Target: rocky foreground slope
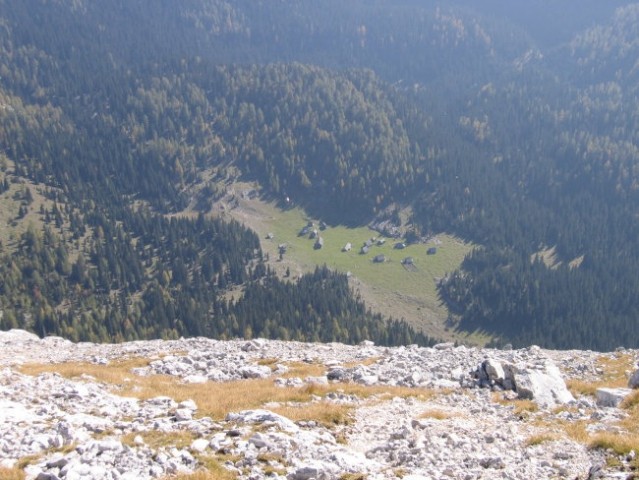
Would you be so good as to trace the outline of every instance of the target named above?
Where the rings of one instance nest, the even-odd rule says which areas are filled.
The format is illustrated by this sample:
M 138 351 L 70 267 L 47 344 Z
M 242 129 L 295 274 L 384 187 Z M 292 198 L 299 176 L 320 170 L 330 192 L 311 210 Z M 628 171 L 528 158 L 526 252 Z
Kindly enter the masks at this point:
M 259 340 L 219 341 L 201 338 L 172 341 L 144 341 L 113 345 L 77 344 L 55 337 L 40 339 L 24 331 L 0 332 L 0 478 L 85 480 L 171 478 L 285 478 L 290 480 L 331 479 L 551 479 L 632 478 L 635 465 L 633 442 L 638 438 L 631 390 L 601 390 L 594 396 L 596 386 L 627 384 L 639 353 L 626 350 L 606 354 L 580 351 L 547 351 L 534 347 L 523 350 L 501 351 L 443 344 L 432 348 L 405 347 L 388 348 L 371 345 L 312 344 Z

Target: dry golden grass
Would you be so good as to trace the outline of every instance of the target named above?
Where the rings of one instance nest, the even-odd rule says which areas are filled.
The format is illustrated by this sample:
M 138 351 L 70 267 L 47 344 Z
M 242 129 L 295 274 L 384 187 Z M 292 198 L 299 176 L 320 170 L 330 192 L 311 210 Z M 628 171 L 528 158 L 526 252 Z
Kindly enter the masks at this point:
M 566 385 L 570 392 L 575 396 L 582 395 L 595 396 L 596 390 L 604 385 L 600 382 L 588 382 L 578 379 L 570 379 L 566 381 Z
M 14 469 L 8 469 L 7 472 L 8 479 L 13 477 L 8 476 L 11 471 L 21 472 L 28 466 L 36 463 L 40 461 L 45 457 L 57 453 L 68 454 L 77 448 L 76 442 L 71 444 L 58 448 L 49 448 L 38 453 L 22 457 L 18 460 Z M 5 480 L 4 474 L 0 468 L 0 480 Z M 22 477 L 15 477 L 20 478 Z
M 364 398 L 373 396 L 386 397 L 414 397 L 426 399 L 440 393 L 434 390 L 379 386 L 369 387 L 357 384 L 308 385 L 302 388 L 284 388 L 276 386 L 272 379 L 252 379 L 221 383 L 217 382 L 207 382 L 203 384 L 182 384 L 179 378 L 163 375 L 137 376 L 130 372 L 132 368 L 148 365 L 147 359 L 133 358 L 104 365 L 97 365 L 86 363 L 78 363 L 25 365 L 20 370 L 26 374 L 35 375 L 45 372 L 56 372 L 67 378 L 78 378 L 84 375 L 89 375 L 101 382 L 112 385 L 115 393 L 145 400 L 160 396 L 168 396 L 179 402 L 189 399 L 195 401 L 198 406 L 198 416 L 209 416 L 217 420 L 222 419 L 230 412 L 260 407 L 269 402 L 284 404 L 291 402 L 302 403 L 311 401 L 314 396 L 322 397 L 331 392 L 339 392 Z M 311 404 L 307 408 L 290 410 L 293 419 L 315 420 L 321 423 L 332 424 L 343 422 L 338 408 Z M 325 366 L 315 363 L 294 363 L 289 365 L 290 370 L 289 374 L 293 376 L 318 376 L 324 374 Z M 316 418 L 311 417 L 313 413 L 318 414 Z
M 44 451 L 43 453 L 31 455 L 26 456 L 19 459 L 15 467 L 18 470 L 22 471 L 27 466 L 37 462 L 45 455 Z
M 626 411 L 627 415 L 624 419 L 616 422 L 615 426 L 619 430 L 615 432 L 598 432 L 591 437 L 588 444 L 590 448 L 597 449 L 612 450 L 615 454 L 620 455 L 627 454 L 632 450 L 639 451 L 639 391 L 631 393 L 619 406 Z
M 37 375 L 47 372 L 55 372 L 66 378 L 78 378 L 85 374 L 94 377 L 97 381 L 117 386 L 125 384 L 127 382 L 137 382 L 141 378 L 130 371 L 134 368 L 144 367 L 151 363 L 149 359 L 135 357 L 112 362 L 107 365 L 99 365 L 83 362 L 72 362 L 57 364 L 26 364 L 20 367 L 20 371 L 24 374 L 29 375 Z
M 603 370 L 602 381 L 608 382 L 607 386 L 614 387 L 626 387 L 628 381 L 626 372 L 630 370 L 631 371 L 635 369 L 635 356 L 628 353 L 615 353 L 610 356 L 604 355 L 599 358 L 597 362 L 597 366 Z
M 509 403 L 514 405 L 514 414 L 519 415 L 537 412 L 539 408 L 537 404 L 534 401 L 526 399 L 518 399 Z
M 419 417 L 421 419 L 425 419 L 446 420 L 456 415 L 453 413 L 439 409 L 429 409 L 422 413 Z
M 269 357 L 271 358 L 265 358 L 259 359 L 256 363 L 261 366 L 268 366 L 274 369 L 279 360 L 276 358 Z
M 218 464 L 217 467 L 210 469 L 201 469 L 189 474 L 180 474 L 173 476 L 168 476 L 163 480 L 233 480 L 237 478 L 237 475 Z
M 0 479 L 5 480 L 25 480 L 25 474 L 23 470 L 16 468 L 8 468 L 0 467 Z
M 360 366 L 369 366 L 374 364 L 378 362 L 381 358 L 376 356 L 374 357 L 370 357 L 360 361 L 345 363 L 343 366 L 346 368 L 354 368 Z
M 516 415 L 527 415 L 531 413 L 537 412 L 539 408 L 537 404 L 533 400 L 525 399 L 516 399 L 512 400 L 505 398 L 502 393 L 498 392 L 493 392 L 491 396 L 493 402 L 498 403 L 502 405 L 509 406 L 513 406 L 513 413 Z
M 237 474 L 229 470 L 223 466 L 223 462 L 227 460 L 227 455 L 217 455 L 213 456 L 201 454 L 196 454 L 195 456 L 200 466 L 198 470 L 189 474 L 182 473 L 182 474 L 166 476 L 161 480 L 234 480 L 237 478 Z
M 620 455 L 628 454 L 631 450 L 639 451 L 639 434 L 635 433 L 623 433 L 599 432 L 592 436 L 588 444 L 590 448 L 597 449 L 612 450 L 615 454 Z
M 594 396 L 598 388 L 606 387 L 611 388 L 626 387 L 628 381 L 626 372 L 630 370 L 634 370 L 635 358 L 633 355 L 626 353 L 615 353 L 600 356 L 597 361 L 597 367 L 603 371 L 599 380 L 588 382 L 577 379 L 571 379 L 566 382 L 568 388 L 574 394 Z
M 365 480 L 367 477 L 367 475 L 363 473 L 345 473 L 340 476 L 340 480 Z
M 612 425 L 619 431 L 603 431 L 592 434 L 587 431 L 588 422 L 583 420 L 579 421 L 557 420 L 539 418 L 534 420 L 533 424 L 545 431 L 531 437 L 528 441 L 529 445 L 536 444 L 537 440 L 544 441 L 546 436 L 550 440 L 566 437 L 592 449 L 600 449 L 613 452 L 615 456 L 627 454 L 632 450 L 639 451 L 639 408 L 635 402 L 630 409 L 628 417 Z M 608 457 L 608 461 L 616 461 L 616 457 Z
M 322 376 L 326 374 L 326 367 L 322 363 L 316 362 L 312 363 L 300 362 L 289 362 L 284 364 L 290 369 L 287 373 L 283 375 L 283 378 L 302 377 L 300 378 Z
M 191 445 L 195 437 L 193 433 L 185 430 L 180 431 L 164 432 L 156 431 L 134 432 L 124 435 L 121 440 L 123 444 L 130 446 L 134 446 L 134 440 L 137 435 L 141 436 L 147 446 L 155 450 L 163 447 L 174 446 L 178 448 L 185 448 Z
M 425 388 L 416 388 L 393 386 L 385 386 L 381 385 L 373 386 L 366 386 L 358 384 L 341 384 L 331 384 L 327 386 L 322 386 L 326 389 L 326 393 L 331 392 L 342 392 L 346 394 L 353 395 L 362 398 L 368 398 L 375 396 L 381 399 L 387 399 L 396 397 L 401 398 L 416 398 L 422 400 L 427 400 L 439 395 L 448 395 L 447 391 L 441 389 L 437 390 Z
M 627 410 L 634 411 L 639 404 L 639 390 L 634 390 L 629 394 L 627 395 L 621 403 L 620 407 Z
M 620 406 L 627 413 L 626 417 L 614 424 L 617 431 L 598 432 L 587 437 L 583 442 L 593 449 L 609 450 L 618 455 L 624 455 L 632 451 L 639 452 L 639 391 L 632 391 L 623 401 Z M 626 372 L 634 367 L 634 356 L 623 354 L 612 358 L 602 357 L 602 367 L 604 371 L 605 386 L 612 387 L 623 387 L 627 386 Z
M 544 443 L 557 440 L 559 438 L 555 434 L 545 433 L 538 433 L 540 434 L 535 434 L 527 438 L 525 442 L 526 446 L 535 446 Z
M 324 401 L 320 402 L 306 403 L 294 406 L 283 406 L 278 408 L 272 409 L 274 412 L 284 416 L 294 421 L 315 421 L 328 428 L 334 427 L 340 425 L 346 425 L 351 424 L 354 420 L 352 415 L 353 407 L 347 405 L 337 404 Z
M 257 456 L 257 461 L 263 464 L 262 469 L 266 476 L 277 475 L 282 476 L 286 476 L 287 470 L 285 468 L 288 464 L 284 458 L 280 454 L 270 453 L 262 453 Z
M 590 436 L 586 429 L 586 425 L 587 425 L 585 421 L 562 421 L 558 422 L 563 430 L 569 438 L 579 443 L 583 444 L 587 444 L 590 440 Z

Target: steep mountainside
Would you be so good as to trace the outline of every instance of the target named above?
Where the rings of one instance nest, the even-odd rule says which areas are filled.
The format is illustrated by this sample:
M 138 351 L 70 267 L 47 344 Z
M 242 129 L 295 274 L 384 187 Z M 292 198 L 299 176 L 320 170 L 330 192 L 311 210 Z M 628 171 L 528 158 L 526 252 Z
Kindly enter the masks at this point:
M 411 212 L 409 241 L 446 231 L 482 246 L 438 284 L 449 313 L 448 326 L 469 330 L 481 329 L 502 342 L 602 348 L 635 344 L 639 258 L 637 212 L 636 90 L 637 6 L 624 2 L 531 2 L 523 6 L 495 0 L 481 5 L 461 0 L 444 7 L 435 2 L 296 1 L 272 2 L 204 0 L 172 1 L 0 0 L 0 197 L 3 221 L 0 296 L 3 328 L 18 326 L 78 338 L 120 339 L 162 335 L 242 335 L 258 330 L 274 336 L 304 333 L 298 309 L 280 323 L 257 324 L 252 312 L 270 304 L 262 288 L 303 299 L 314 288 L 303 282 L 287 286 L 274 278 L 255 235 L 239 225 L 207 217 L 212 205 L 239 180 L 258 181 L 263 196 L 285 207 L 291 202 L 332 224 L 362 225 L 372 221 L 406 222 L 400 213 Z M 318 317 L 308 339 L 323 331 L 327 338 L 357 341 L 364 331 L 377 331 L 384 341 L 402 341 L 418 337 L 399 326 L 395 334 L 383 334 L 379 321 L 344 289 L 324 290 L 315 312 L 330 311 L 337 321 L 330 331 L 322 330 Z M 230 288 L 240 288 L 256 304 L 228 304 Z M 357 330 L 343 327 L 350 315 L 362 322 Z M 335 274 L 322 270 L 315 282 L 325 282 Z

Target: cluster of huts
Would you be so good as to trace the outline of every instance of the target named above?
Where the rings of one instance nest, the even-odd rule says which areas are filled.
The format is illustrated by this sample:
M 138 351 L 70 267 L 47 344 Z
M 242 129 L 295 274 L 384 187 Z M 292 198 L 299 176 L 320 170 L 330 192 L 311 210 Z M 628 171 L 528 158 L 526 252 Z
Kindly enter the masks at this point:
M 324 238 L 319 233 L 327 228 L 327 224 L 322 221 L 319 224 L 319 231 L 315 226 L 313 222 L 309 221 L 306 226 L 301 229 L 298 234 L 299 237 L 308 236 L 309 239 L 314 239 L 314 249 L 319 249 L 323 248 L 324 244 Z
M 318 227 L 310 220 L 306 225 L 299 230 L 298 237 L 307 237 L 312 240 L 315 240 L 313 248 L 317 250 L 324 248 L 324 239 L 321 234 L 327 227 L 326 222 L 319 222 Z M 369 254 L 374 246 L 383 246 L 387 242 L 386 238 L 379 238 L 373 237 L 366 240 L 360 248 L 359 253 L 363 255 Z M 378 254 L 373 257 L 372 261 L 375 263 L 383 263 L 387 261 L 387 257 L 383 254 Z M 414 259 L 411 257 L 406 257 L 400 262 L 406 267 L 410 267 L 414 268 Z M 397 250 L 402 250 L 406 248 L 407 244 L 401 240 L 393 244 L 393 248 Z M 342 252 L 350 252 L 353 248 L 353 244 L 349 242 L 342 247 Z M 279 249 L 280 259 L 287 250 L 287 244 L 280 244 Z M 433 255 L 437 253 L 437 247 L 430 247 L 426 250 L 428 255 Z M 268 233 L 267 238 L 272 239 L 274 234 Z

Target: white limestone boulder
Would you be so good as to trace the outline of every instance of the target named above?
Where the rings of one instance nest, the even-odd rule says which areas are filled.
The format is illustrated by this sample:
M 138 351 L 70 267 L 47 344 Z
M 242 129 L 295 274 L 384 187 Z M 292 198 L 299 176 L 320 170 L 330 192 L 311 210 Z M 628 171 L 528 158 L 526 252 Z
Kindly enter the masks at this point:
M 558 405 L 566 404 L 574 401 L 574 397 L 567 388 L 565 383 L 557 366 L 550 361 L 546 361 L 542 369 L 532 369 L 517 367 L 513 367 L 511 371 L 514 385 L 519 398 L 534 400 L 540 407 L 547 408 L 552 408 Z

